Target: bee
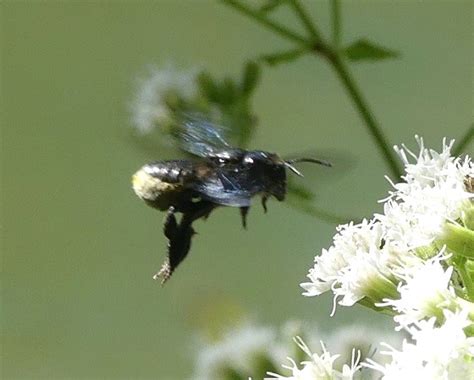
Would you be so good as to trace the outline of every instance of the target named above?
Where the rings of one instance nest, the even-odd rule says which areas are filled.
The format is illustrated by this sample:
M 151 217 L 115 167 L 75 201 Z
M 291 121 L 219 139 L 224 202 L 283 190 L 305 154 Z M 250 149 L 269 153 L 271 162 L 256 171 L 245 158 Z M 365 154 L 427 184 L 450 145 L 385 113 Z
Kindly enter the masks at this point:
M 277 154 L 259 150 L 245 150 L 231 146 L 223 137 L 223 129 L 208 122 L 198 119 L 184 120 L 178 132 L 178 139 L 183 150 L 194 155 L 194 159 L 171 160 L 150 162 L 139 169 L 132 177 L 133 190 L 137 196 L 150 206 L 166 213 L 163 232 L 168 241 L 168 251 L 167 256 L 159 271 L 153 276 L 154 280 L 161 278 L 162 284 L 168 280 L 176 268 L 184 259 L 190 250 L 192 237 L 196 233 L 192 226 L 193 222 L 201 218 L 207 218 L 214 209 L 221 206 L 226 206 L 239 208 L 243 227 L 247 228 L 247 216 L 253 197 L 260 196 L 263 209 L 267 213 L 267 201 L 271 196 L 282 202 L 287 192 L 287 169 L 299 176 L 303 176 L 293 165 L 299 162 L 309 162 L 331 167 L 328 162 L 312 158 L 283 159 Z M 176 213 L 183 214 L 178 224 Z

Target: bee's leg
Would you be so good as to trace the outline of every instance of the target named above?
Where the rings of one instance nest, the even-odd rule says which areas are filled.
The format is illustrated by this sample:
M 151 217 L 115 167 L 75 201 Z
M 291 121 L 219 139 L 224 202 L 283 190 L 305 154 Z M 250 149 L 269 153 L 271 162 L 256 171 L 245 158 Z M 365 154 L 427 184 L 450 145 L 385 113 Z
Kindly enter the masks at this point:
M 197 218 L 201 217 L 205 220 L 207 220 L 210 215 L 210 214 L 212 211 L 216 206 L 212 207 L 208 206 L 204 207 L 202 207 L 200 211 L 199 209 L 199 213 L 201 213 L 204 215 L 200 216 L 197 212 L 196 214 L 194 218 L 195 219 L 199 219 Z
M 261 203 L 262 201 L 262 206 L 264 210 L 265 213 L 267 213 L 267 208 L 266 203 L 268 199 L 268 196 L 264 195 L 262 197 Z
M 184 260 L 190 249 L 191 243 L 191 239 L 195 232 L 191 225 L 179 225 L 174 236 L 168 241 L 168 254 L 161 268 L 153 277 L 154 280 L 161 278 L 161 284 L 163 285 L 170 277 L 179 264 Z
M 246 229 L 247 227 L 247 225 L 246 218 L 250 207 L 240 207 L 240 211 L 242 222 L 243 228 Z
M 194 204 L 190 209 L 183 213 L 183 217 L 178 225 L 174 213 L 175 211 L 171 206 L 168 210 L 167 216 L 165 218 L 165 224 L 164 231 L 165 235 L 168 239 L 168 254 L 161 268 L 153 277 L 154 280 L 161 278 L 162 285 L 169 279 L 176 268 L 186 257 L 190 249 L 192 236 L 196 234 L 195 230 L 192 227 L 192 223 L 197 219 L 208 216 L 212 210 L 217 206 L 213 203 L 205 201 L 201 201 Z
M 170 252 L 169 248 L 172 240 L 175 239 L 179 232 L 178 225 L 175 215 L 175 208 L 172 206 L 170 206 L 165 217 L 164 222 L 163 231 L 165 236 L 168 240 L 168 255 L 160 269 L 153 277 L 154 281 L 162 277 L 162 284 L 170 277 L 172 272 L 172 268 L 170 264 L 170 258 L 169 256 Z
M 164 229 L 163 227 L 164 235 L 169 239 L 171 239 L 176 235 L 178 227 L 175 215 L 175 208 L 172 206 L 170 206 L 165 217 L 164 224 Z
M 183 217 L 180 224 L 181 226 L 190 225 L 196 220 L 200 218 L 206 218 L 209 216 L 213 209 L 217 207 L 217 205 L 211 202 L 205 201 L 201 201 L 194 203 L 193 208 L 184 213 L 183 212 Z

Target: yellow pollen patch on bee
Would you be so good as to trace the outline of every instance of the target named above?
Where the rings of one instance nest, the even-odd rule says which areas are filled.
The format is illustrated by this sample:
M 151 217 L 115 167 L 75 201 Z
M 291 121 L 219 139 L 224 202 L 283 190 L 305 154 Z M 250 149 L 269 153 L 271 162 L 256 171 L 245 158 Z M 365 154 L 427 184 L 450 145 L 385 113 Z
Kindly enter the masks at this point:
M 150 201 L 155 201 L 158 197 L 164 193 L 177 189 L 181 184 L 171 184 L 163 181 L 158 178 L 152 176 L 146 172 L 142 168 L 132 176 L 132 186 L 134 191 L 139 198 Z

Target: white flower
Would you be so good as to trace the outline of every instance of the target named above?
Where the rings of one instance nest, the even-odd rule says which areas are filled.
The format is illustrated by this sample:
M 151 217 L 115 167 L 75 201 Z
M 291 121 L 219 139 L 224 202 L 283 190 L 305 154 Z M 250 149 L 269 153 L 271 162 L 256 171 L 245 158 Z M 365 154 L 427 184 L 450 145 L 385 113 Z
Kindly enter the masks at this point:
M 310 361 L 303 361 L 301 364 L 303 368 L 299 369 L 297 364 L 290 358 L 291 366 L 282 365 L 283 367 L 291 371 L 291 376 L 285 376 L 269 372 L 268 375 L 272 376 L 272 378 L 297 380 L 329 380 L 333 379 L 348 380 L 353 379 L 355 373 L 360 367 L 358 363 L 359 361 L 359 355 L 353 355 L 352 360 L 350 365 L 345 364 L 341 372 L 333 368 L 334 361 L 340 356 L 338 355 L 331 355 L 326 349 L 323 343 L 321 341 L 322 353 L 320 355 L 313 353 L 301 339 L 298 337 L 294 340 L 298 345 L 311 359 Z
M 197 70 L 179 70 L 170 64 L 163 68 L 151 67 L 148 76 L 140 81 L 135 97 L 131 107 L 132 111 L 132 124 L 140 134 L 146 134 L 150 132 L 158 125 L 169 120 L 171 116 L 166 101 L 166 97 L 172 92 L 177 94 L 185 99 L 189 99 L 195 96 L 197 91 L 196 80 Z
M 380 351 L 376 348 L 381 341 L 388 343 L 393 347 L 400 348 L 405 334 L 398 332 L 397 334 L 392 326 L 385 329 L 375 328 L 371 325 L 355 324 L 340 328 L 325 338 L 325 344 L 328 350 L 339 354 L 340 356 L 336 361 L 336 368 L 340 368 L 340 363 L 345 363 L 351 360 L 354 349 L 359 352 L 362 360 L 369 358 L 380 363 L 386 362 L 386 357 L 380 354 Z M 362 374 L 364 379 L 369 378 L 378 378 L 376 372 Z M 370 376 L 372 374 L 375 376 Z
M 245 374 L 251 377 L 255 361 L 263 356 L 273 360 L 276 364 L 282 360 L 281 350 L 278 345 L 274 329 L 267 327 L 258 327 L 247 323 L 226 333 L 220 341 L 214 344 L 208 344 L 199 350 L 195 372 L 193 379 L 198 380 L 221 380 L 234 371 L 240 374 Z
M 338 227 L 338 233 L 334 238 L 334 243 L 328 250 L 323 249 L 322 254 L 315 257 L 315 265 L 309 272 L 308 277 L 311 282 L 300 284 L 305 290 L 304 295 L 309 296 L 318 295 L 328 290 L 332 290 L 336 299 L 342 297 L 338 304 L 346 306 L 350 306 L 367 296 L 379 301 L 392 294 L 396 287 L 391 281 L 392 276 L 389 265 L 398 259 L 391 249 L 383 240 L 383 228 L 381 223 L 365 220 L 361 223 L 356 225 L 350 224 Z
M 396 274 L 401 280 L 398 289 L 401 298 L 395 300 L 387 299 L 382 303 L 376 306 L 390 306 L 399 314 L 393 318 L 397 323 L 400 329 L 425 318 L 437 317 L 440 323 L 443 316 L 443 309 L 447 308 L 453 311 L 462 309 L 451 283 L 451 279 L 453 267 L 449 266 L 445 270 L 440 261 L 444 259 L 441 254 L 425 262 L 421 260 L 419 266 L 405 267 L 401 267 Z
M 321 255 L 315 257 L 315 263 L 308 275 L 310 281 L 300 285 L 305 289 L 304 296 L 315 296 L 331 290 L 340 305 L 349 306 L 364 299 L 372 303 L 380 302 L 384 299 L 399 299 L 396 286 L 401 279 L 393 275 L 401 269 L 420 265 L 418 254 L 437 239 L 443 239 L 446 223 L 455 223 L 464 216 L 472 205 L 474 194 L 466 190 L 465 180 L 467 176 L 474 177 L 474 165 L 467 156 L 464 160 L 452 157 L 450 152 L 453 142 L 447 143 L 443 139 L 443 149 L 441 153 L 426 149 L 421 138 L 416 138 L 421 149 L 418 157 L 404 146 L 395 148 L 405 164 L 406 174 L 402 177 L 404 182 L 392 184 L 395 189 L 385 201 L 383 214 L 376 214 L 371 221 L 365 220 L 356 226 L 352 223 L 339 227 L 332 246 L 328 249 L 323 249 Z M 411 164 L 407 156 L 413 157 L 417 161 Z M 431 251 L 426 249 L 426 253 L 432 255 Z
M 388 346 L 389 350 L 382 353 L 392 358 L 390 363 L 382 365 L 369 358 L 363 365 L 383 373 L 383 380 L 408 379 L 428 379 L 432 380 L 443 379 L 474 379 L 474 337 L 467 337 L 463 329 L 473 324 L 467 317 L 467 312 L 459 312 L 455 313 L 445 310 L 444 315 L 445 322 L 440 327 L 436 326 L 436 317 L 416 323 L 406 329 L 411 336 L 413 342 L 404 341 L 401 352 Z
M 395 148 L 405 165 L 406 174 L 402 177 L 405 182 L 395 183 L 391 182 L 395 190 L 390 192 L 390 196 L 385 201 L 383 214 L 376 215 L 376 219 L 382 222 L 386 231 L 385 237 L 403 250 L 407 250 L 428 245 L 442 234 L 444 225 L 448 221 L 452 222 L 462 217 L 464 210 L 470 206 L 470 201 L 474 195 L 466 190 L 464 182 L 466 176 L 474 177 L 474 165 L 467 156 L 464 160 L 452 157 L 450 153 L 454 140 L 447 143 L 445 138 L 443 142 L 443 149 L 441 153 L 425 148 L 422 139 L 416 136 L 420 151 L 417 156 L 405 146 Z M 407 155 L 414 159 L 416 163 L 410 163 Z

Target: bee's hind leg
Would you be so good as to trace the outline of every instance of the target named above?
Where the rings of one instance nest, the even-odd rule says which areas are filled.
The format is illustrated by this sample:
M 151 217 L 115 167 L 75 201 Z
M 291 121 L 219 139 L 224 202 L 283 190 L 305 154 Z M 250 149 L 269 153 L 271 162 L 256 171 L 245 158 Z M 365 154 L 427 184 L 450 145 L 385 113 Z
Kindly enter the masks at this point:
M 154 281 L 160 278 L 162 279 L 162 284 L 171 276 L 173 269 L 170 263 L 170 245 L 173 240 L 177 238 L 179 231 L 179 227 L 175 215 L 175 208 L 171 205 L 168 210 L 164 220 L 163 231 L 165 236 L 168 240 L 168 254 L 160 269 L 153 277 Z
M 164 234 L 168 239 L 172 239 L 176 234 L 178 229 L 178 224 L 176 220 L 175 214 L 175 210 L 174 206 L 170 206 L 165 217 L 164 222 L 163 230 Z
M 184 212 L 179 224 L 176 220 L 174 207 L 170 207 L 165 218 L 164 227 L 164 233 L 168 240 L 168 249 L 167 256 L 159 271 L 152 278 L 156 280 L 161 278 L 161 283 L 164 284 L 171 276 L 180 263 L 184 260 L 190 250 L 192 238 L 196 233 L 191 224 L 196 220 L 208 216 L 217 205 L 210 202 L 202 201 L 193 204 L 193 207 Z

